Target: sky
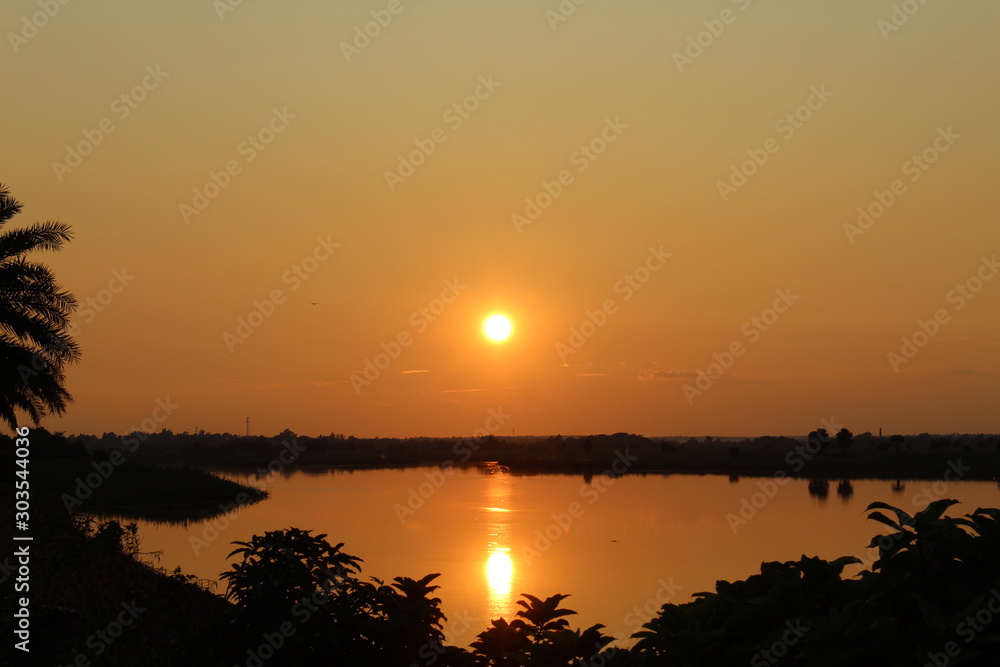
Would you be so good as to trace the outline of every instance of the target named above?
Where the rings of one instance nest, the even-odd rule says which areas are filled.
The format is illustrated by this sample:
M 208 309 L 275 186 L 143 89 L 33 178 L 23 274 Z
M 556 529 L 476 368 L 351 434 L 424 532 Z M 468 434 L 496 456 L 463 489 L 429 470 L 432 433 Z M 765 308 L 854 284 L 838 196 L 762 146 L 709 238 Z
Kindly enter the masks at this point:
M 10 225 L 55 219 L 71 225 L 76 237 L 62 253 L 39 255 L 81 302 L 73 321 L 84 359 L 67 373 L 74 404 L 44 426 L 74 434 L 141 429 L 244 433 L 276 433 L 420 436 L 571 434 L 626 431 L 650 436 L 804 434 L 826 421 L 859 432 L 1000 432 L 1000 279 L 996 156 L 1000 151 L 1000 44 L 995 37 L 1000 5 L 990 0 L 928 3 L 850 0 L 668 2 L 391 0 L 367 2 L 180 0 L 171 3 L 12 1 L 3 3 L 0 87 L 5 126 L 0 177 L 25 209 Z M 483 321 L 497 312 L 511 319 L 513 334 L 500 344 L 483 336 Z

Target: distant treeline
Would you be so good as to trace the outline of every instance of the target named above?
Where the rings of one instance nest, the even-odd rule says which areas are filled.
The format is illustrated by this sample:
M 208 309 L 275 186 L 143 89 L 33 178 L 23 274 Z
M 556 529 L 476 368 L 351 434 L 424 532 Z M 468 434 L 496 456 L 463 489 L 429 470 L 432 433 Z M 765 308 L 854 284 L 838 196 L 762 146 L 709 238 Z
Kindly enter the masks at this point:
M 579 436 L 539 436 L 460 438 L 361 438 L 335 433 L 323 436 L 300 436 L 288 429 L 274 436 L 243 436 L 227 433 L 176 433 L 166 429 L 156 433 L 104 434 L 100 436 L 52 434 L 43 429 L 32 430 L 35 456 L 100 456 L 116 449 L 133 459 L 170 464 L 187 464 L 290 472 L 312 466 L 339 467 L 379 467 L 429 465 L 450 466 L 496 462 L 517 474 L 546 473 L 622 474 L 657 472 L 769 475 L 780 473 L 798 477 L 938 478 L 948 470 L 948 462 L 959 459 L 972 468 L 966 479 L 995 479 L 1000 472 L 1000 436 L 995 434 L 899 435 L 880 437 L 867 432 L 855 436 L 845 428 L 832 435 L 821 428 L 800 437 L 768 436 L 753 438 L 652 438 L 626 433 Z M 627 452 L 627 466 L 610 466 Z

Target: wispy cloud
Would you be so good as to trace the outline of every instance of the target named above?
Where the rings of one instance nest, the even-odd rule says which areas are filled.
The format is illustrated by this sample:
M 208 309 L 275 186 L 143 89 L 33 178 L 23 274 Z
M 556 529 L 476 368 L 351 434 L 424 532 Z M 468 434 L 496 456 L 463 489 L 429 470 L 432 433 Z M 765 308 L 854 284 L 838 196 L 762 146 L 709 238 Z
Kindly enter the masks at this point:
M 475 388 L 471 389 L 457 389 L 441 390 L 440 393 L 458 393 L 481 392 L 486 391 L 486 388 Z
M 608 375 L 604 373 L 603 373 L 579 373 L 575 375 L 578 377 L 603 377 Z
M 669 379 L 688 379 L 698 377 L 697 373 L 692 371 L 684 371 L 647 370 L 639 372 L 638 379 L 641 381 L 668 380 Z
M 400 374 L 413 374 L 424 373 L 428 373 L 431 371 L 424 369 L 418 369 L 416 370 L 408 370 L 400 371 Z
M 301 382 L 274 382 L 252 381 L 236 378 L 214 378 L 209 386 L 197 386 L 186 389 L 191 393 L 211 395 L 240 394 L 257 394 L 274 395 L 287 393 L 305 388 L 327 387 L 336 385 L 347 384 L 347 380 L 332 380 Z

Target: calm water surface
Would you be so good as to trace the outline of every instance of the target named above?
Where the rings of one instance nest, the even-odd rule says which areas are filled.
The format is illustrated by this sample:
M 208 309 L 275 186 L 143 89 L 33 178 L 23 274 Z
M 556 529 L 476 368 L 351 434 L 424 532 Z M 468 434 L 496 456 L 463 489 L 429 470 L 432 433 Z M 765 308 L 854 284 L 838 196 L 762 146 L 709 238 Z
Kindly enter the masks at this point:
M 559 593 L 573 594 L 564 604 L 580 613 L 570 618 L 572 627 L 603 623 L 609 632 L 630 635 L 666 601 L 685 602 L 696 592 L 712 590 L 717 579 L 736 580 L 757 572 L 761 561 L 798 559 L 802 554 L 830 558 L 851 554 L 870 560 L 866 546 L 880 525 L 865 520 L 865 506 L 878 499 L 915 513 L 930 500 L 945 496 L 963 501 L 951 514 L 965 514 L 980 506 L 1000 507 L 1000 489 L 995 482 L 925 482 L 852 481 L 849 488 L 832 480 L 827 491 L 804 480 L 790 480 L 782 487 L 766 479 L 684 475 L 633 475 L 617 478 L 558 475 L 517 476 L 498 468 L 441 471 L 436 468 L 347 471 L 297 472 L 260 480 L 227 476 L 266 487 L 272 496 L 262 503 L 220 517 L 183 526 L 139 522 L 143 552 L 160 551 L 160 565 L 212 580 L 229 567 L 230 542 L 272 530 L 293 526 L 327 534 L 330 543 L 344 542 L 343 551 L 364 558 L 363 575 L 390 581 L 395 576 L 419 577 L 438 571 L 449 642 L 465 646 L 496 617 L 512 617 L 520 592 L 544 597 Z

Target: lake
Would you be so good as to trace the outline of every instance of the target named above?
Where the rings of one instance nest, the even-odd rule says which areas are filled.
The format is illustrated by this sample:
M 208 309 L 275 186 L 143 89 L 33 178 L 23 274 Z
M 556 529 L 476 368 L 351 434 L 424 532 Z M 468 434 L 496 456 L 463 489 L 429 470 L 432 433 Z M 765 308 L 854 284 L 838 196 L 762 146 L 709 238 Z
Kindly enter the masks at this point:
M 761 561 L 797 560 L 802 554 L 829 558 L 852 554 L 872 562 L 866 545 L 881 526 L 866 520 L 866 506 L 880 500 L 914 513 L 931 501 L 945 496 L 963 501 L 950 514 L 966 514 L 981 506 L 1000 507 L 1000 489 L 996 482 L 857 481 L 819 485 L 796 479 L 781 484 L 770 478 L 732 478 L 721 475 L 675 475 L 641 474 L 619 477 L 549 474 L 521 476 L 494 465 L 442 471 L 435 467 L 365 470 L 301 470 L 262 479 L 226 473 L 229 478 L 268 488 L 270 499 L 213 519 L 180 525 L 139 521 L 143 552 L 160 552 L 159 565 L 215 581 L 229 566 L 230 542 L 290 526 L 327 534 L 330 543 L 345 542 L 344 552 L 364 558 L 363 575 L 389 581 L 396 576 L 418 578 L 437 571 L 449 643 L 465 646 L 496 617 L 512 618 L 521 592 L 546 597 L 560 592 L 573 595 L 562 604 L 580 613 L 569 618 L 572 627 L 603 623 L 608 633 L 632 634 L 665 602 L 686 602 L 697 592 L 713 590 L 717 579 L 742 579 L 758 571 Z

